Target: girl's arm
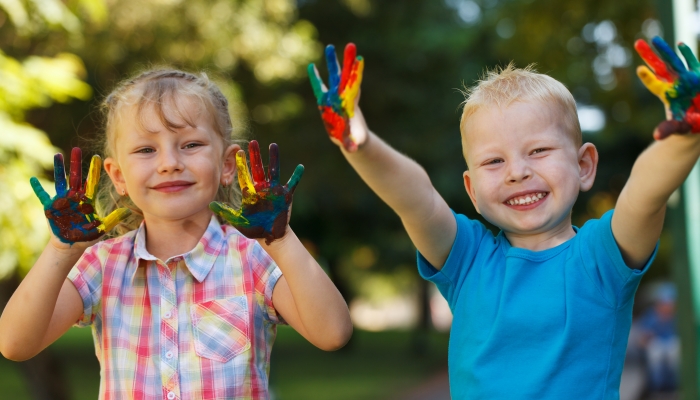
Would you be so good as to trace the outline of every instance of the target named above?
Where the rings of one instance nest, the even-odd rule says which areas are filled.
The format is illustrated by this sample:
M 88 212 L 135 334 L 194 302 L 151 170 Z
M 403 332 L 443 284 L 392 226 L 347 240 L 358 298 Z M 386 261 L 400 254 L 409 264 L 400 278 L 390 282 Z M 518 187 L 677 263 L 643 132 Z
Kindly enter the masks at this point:
M 273 289 L 272 299 L 275 308 L 286 322 L 310 342 L 321 349 L 328 351 L 339 349 L 349 341 L 353 329 L 346 303 L 333 283 L 315 260 L 304 247 L 292 230 L 288 228 L 284 237 L 267 245 L 264 240 L 258 240 L 262 247 L 276 262 L 283 274 Z
M 4 357 L 16 361 L 23 361 L 33 357 L 53 342 L 69 329 L 79 318 L 84 310 L 82 300 L 76 288 L 66 278 L 70 270 L 83 253 L 85 247 L 74 245 L 68 248 L 57 248 L 49 242 L 37 261 L 11 297 L 0 318 L 0 351 Z

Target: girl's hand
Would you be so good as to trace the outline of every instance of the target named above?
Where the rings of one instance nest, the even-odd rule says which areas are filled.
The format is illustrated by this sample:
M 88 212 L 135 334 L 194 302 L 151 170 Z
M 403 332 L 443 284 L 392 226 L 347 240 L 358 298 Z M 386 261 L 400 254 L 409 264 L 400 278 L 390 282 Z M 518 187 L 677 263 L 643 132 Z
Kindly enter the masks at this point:
M 71 245 L 77 242 L 90 242 L 94 241 L 110 230 L 122 220 L 130 215 L 130 210 L 123 208 L 115 210 L 104 219 L 100 219 L 96 213 L 93 205 L 93 197 L 99 180 L 101 167 L 101 158 L 95 154 L 92 158 L 87 180 L 82 187 L 81 150 L 76 147 L 71 152 L 70 188 L 67 187 L 63 155 L 59 153 L 54 156 L 54 169 L 56 196 L 52 199 L 43 188 L 35 176 L 30 179 L 31 186 L 44 207 L 46 216 L 53 234 L 63 243 Z
M 265 173 L 260 153 L 258 142 L 254 140 L 249 145 L 251 161 L 252 181 L 247 166 L 245 152 L 240 149 L 236 155 L 236 160 L 239 183 L 242 191 L 242 205 L 240 210 L 236 210 L 221 202 L 211 202 L 209 208 L 223 218 L 240 231 L 244 236 L 254 239 L 264 238 L 267 244 L 284 236 L 288 223 L 293 194 L 304 170 L 303 165 L 298 165 L 286 185 L 279 185 L 279 152 L 277 144 L 273 143 L 269 145 L 269 177 Z
M 338 145 L 342 145 L 347 152 L 355 152 L 360 145 L 364 143 L 367 137 L 366 129 L 355 128 L 351 129 L 350 119 L 355 117 L 364 65 L 364 59 L 360 56 L 356 56 L 356 46 L 352 43 L 347 43 L 344 54 L 344 65 L 341 73 L 334 46 L 328 45 L 325 52 L 329 76 L 329 89 L 324 85 L 314 64 L 310 64 L 307 69 L 310 80 L 325 127 L 332 141 Z
M 670 117 L 658 125 L 654 133 L 654 138 L 659 140 L 675 133 L 700 133 L 700 64 L 692 52 L 685 44 L 679 42 L 678 46 L 686 61 L 688 69 L 674 51 L 664 40 L 657 36 L 650 41 L 658 54 L 658 56 L 646 42 L 640 39 L 635 42 L 635 49 L 649 66 L 651 70 L 645 66 L 638 66 L 637 73 L 644 85 L 663 102 Z

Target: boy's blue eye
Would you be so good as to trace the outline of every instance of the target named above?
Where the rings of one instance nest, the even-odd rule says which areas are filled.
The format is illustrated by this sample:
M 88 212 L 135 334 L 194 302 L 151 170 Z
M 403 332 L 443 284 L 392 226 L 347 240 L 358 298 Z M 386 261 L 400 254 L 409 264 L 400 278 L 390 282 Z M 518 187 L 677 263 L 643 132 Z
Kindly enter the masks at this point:
M 532 154 L 534 154 L 541 153 L 549 149 L 545 148 L 539 148 L 534 150 L 533 149 Z
M 485 161 L 484 165 L 494 164 L 501 163 L 504 161 L 501 159 L 494 159 L 486 162 Z
M 184 146 L 184 148 L 188 149 L 200 146 L 202 145 L 199 143 L 189 143 Z

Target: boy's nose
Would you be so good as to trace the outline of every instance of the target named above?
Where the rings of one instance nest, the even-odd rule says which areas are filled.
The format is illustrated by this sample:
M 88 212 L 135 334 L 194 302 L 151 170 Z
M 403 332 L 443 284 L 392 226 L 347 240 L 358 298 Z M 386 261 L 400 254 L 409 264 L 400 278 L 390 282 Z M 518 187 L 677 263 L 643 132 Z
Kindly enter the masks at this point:
M 160 154 L 158 168 L 158 173 L 165 173 L 177 171 L 182 171 L 183 165 L 181 158 L 177 152 L 173 151 L 162 151 Z
M 532 172 L 527 163 L 511 163 L 511 166 L 508 171 L 507 181 L 510 183 L 515 183 L 529 179 L 532 175 Z

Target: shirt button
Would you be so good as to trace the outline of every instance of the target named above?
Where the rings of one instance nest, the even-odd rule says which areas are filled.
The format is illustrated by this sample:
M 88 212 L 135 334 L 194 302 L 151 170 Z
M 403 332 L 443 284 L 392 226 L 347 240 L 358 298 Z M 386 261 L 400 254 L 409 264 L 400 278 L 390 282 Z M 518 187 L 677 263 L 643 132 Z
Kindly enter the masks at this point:
M 176 396 L 174 392 L 170 392 L 167 394 L 167 398 L 170 400 L 176 399 L 175 398 Z
M 166 319 L 170 319 L 172 315 L 170 311 L 166 312 L 164 316 L 165 318 Z
M 166 358 L 169 359 L 171 359 L 173 357 L 173 353 L 170 351 L 169 350 L 166 354 Z

